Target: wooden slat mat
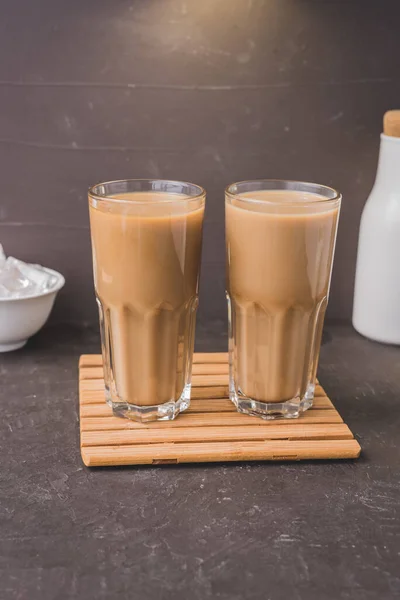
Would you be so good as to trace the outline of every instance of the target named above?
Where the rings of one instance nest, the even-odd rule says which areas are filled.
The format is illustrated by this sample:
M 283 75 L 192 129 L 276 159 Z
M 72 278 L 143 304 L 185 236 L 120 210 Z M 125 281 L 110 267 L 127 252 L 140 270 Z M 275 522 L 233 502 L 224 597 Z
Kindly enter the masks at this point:
M 103 466 L 197 462 L 267 460 L 339 459 L 357 458 L 360 453 L 360 446 L 320 385 L 317 386 L 314 406 L 297 419 L 268 421 L 238 413 L 228 398 L 228 357 L 226 353 L 196 353 L 194 357 L 191 407 L 173 421 L 153 422 L 144 424 L 113 416 L 112 409 L 104 402 L 104 386 L 101 355 L 81 355 L 79 366 L 79 380 L 81 451 L 83 462 L 88 466 Z

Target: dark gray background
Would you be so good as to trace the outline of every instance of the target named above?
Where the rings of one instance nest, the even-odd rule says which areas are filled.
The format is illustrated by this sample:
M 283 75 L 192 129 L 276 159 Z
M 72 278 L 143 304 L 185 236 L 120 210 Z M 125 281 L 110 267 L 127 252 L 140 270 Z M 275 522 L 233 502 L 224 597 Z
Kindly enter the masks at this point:
M 374 180 L 383 112 L 400 106 L 399 2 L 358 0 L 58 0 L 4 0 L 0 2 L 0 239 L 8 253 L 61 270 L 68 282 L 57 302 L 52 322 L 94 323 L 97 318 L 92 286 L 86 188 L 99 180 L 132 177 L 182 178 L 202 185 L 209 191 L 204 243 L 200 321 L 225 320 L 223 186 L 235 180 L 269 177 L 296 178 L 330 184 L 343 192 L 344 198 L 329 312 L 330 317 L 350 318 L 358 227 L 362 207 Z

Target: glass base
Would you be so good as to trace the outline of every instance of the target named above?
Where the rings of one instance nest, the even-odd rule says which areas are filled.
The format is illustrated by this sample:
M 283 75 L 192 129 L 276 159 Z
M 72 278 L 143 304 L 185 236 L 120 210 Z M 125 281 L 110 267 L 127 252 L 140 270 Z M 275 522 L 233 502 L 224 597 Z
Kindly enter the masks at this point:
M 180 413 L 188 409 L 190 405 L 191 385 L 186 385 L 180 398 L 176 401 L 172 400 L 160 405 L 140 406 L 117 400 L 114 400 L 109 389 L 106 388 L 106 402 L 112 409 L 115 416 L 121 417 L 144 423 L 152 421 L 156 421 L 173 420 Z
M 230 399 L 236 407 L 238 412 L 259 417 L 266 420 L 285 419 L 295 419 L 299 417 L 301 413 L 312 407 L 313 403 L 315 384 L 310 384 L 303 398 L 298 397 L 282 402 L 263 402 L 251 399 L 240 392 L 234 389 L 230 391 Z

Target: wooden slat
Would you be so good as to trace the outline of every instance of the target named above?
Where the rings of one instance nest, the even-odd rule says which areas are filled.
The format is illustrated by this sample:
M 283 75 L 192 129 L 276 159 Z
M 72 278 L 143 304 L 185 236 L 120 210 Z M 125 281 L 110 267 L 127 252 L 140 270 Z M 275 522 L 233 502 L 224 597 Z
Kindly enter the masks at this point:
M 211 375 L 215 374 L 224 375 L 229 375 L 229 367 L 228 363 L 194 363 L 192 366 L 192 377 L 196 375 Z
M 268 421 L 238 413 L 228 398 L 228 359 L 226 353 L 198 354 L 194 356 L 191 407 L 174 421 L 141 423 L 114 416 L 111 409 L 104 401 L 104 384 L 101 357 L 97 355 L 82 356 L 80 360 L 80 406 L 81 450 L 84 463 L 91 466 L 134 464 L 163 464 L 181 462 L 200 462 L 246 460 L 291 460 L 327 458 L 355 458 L 359 455 L 360 447 L 321 386 L 317 386 L 313 407 L 297 419 Z
M 352 434 L 347 425 L 343 424 L 319 425 L 288 425 L 283 428 L 275 425 L 254 428 L 246 426 L 222 427 L 199 427 L 176 429 L 146 429 L 136 430 L 133 436 L 131 430 L 99 431 L 82 431 L 81 446 L 124 445 L 129 445 L 171 442 L 206 442 L 252 440 L 270 440 L 275 439 L 290 440 L 313 439 L 352 439 Z
M 266 442 L 262 441 L 219 442 L 209 443 L 184 443 L 180 444 L 168 443 L 145 445 L 125 446 L 121 447 L 116 446 L 82 447 L 82 457 L 86 466 L 103 466 L 145 464 L 163 464 L 197 462 L 270 460 L 274 461 L 321 459 L 356 458 L 359 454 L 359 446 L 355 439 L 345 440 L 325 440 L 289 441 L 279 440 Z
M 194 353 L 193 358 L 193 364 L 200 363 L 224 363 L 222 362 L 228 363 L 228 352 L 220 352 L 218 353 Z
M 185 412 L 188 414 L 192 413 L 205 412 L 224 412 L 233 412 L 236 410 L 232 402 L 227 398 L 204 398 L 200 399 L 192 399 L 189 408 Z
M 298 419 L 288 420 L 285 419 L 269 421 L 236 412 L 230 413 L 183 413 L 176 419 L 167 423 L 158 421 L 146 423 L 140 423 L 127 419 L 123 419 L 113 416 L 110 411 L 109 416 L 105 414 L 101 416 L 91 415 L 89 410 L 91 406 L 82 407 L 81 418 L 81 431 L 90 430 L 143 429 L 198 427 L 247 425 L 253 428 L 264 426 L 268 426 L 268 423 L 274 423 L 275 426 L 285 427 L 289 422 L 295 425 L 312 423 L 319 424 L 327 424 L 342 423 L 343 421 L 339 414 L 334 410 L 308 411 L 300 416 Z

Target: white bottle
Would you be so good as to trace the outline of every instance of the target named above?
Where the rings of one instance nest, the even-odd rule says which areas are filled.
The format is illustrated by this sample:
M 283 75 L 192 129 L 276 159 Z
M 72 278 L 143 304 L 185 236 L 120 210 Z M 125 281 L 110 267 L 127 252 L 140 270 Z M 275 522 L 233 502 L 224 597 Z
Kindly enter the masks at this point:
M 400 110 L 386 112 L 384 119 L 384 131 L 381 135 L 381 141 L 378 168 L 375 183 L 364 208 L 361 220 L 358 249 L 353 314 L 353 325 L 358 332 L 367 337 L 377 341 L 395 344 L 400 344 Z

